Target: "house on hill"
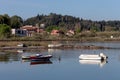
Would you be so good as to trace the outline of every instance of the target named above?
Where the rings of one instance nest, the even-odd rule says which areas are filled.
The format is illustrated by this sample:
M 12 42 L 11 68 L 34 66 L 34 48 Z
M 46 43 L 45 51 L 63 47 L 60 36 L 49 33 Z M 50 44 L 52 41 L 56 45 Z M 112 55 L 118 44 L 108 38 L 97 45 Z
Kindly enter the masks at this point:
M 33 33 L 44 33 L 45 32 L 44 29 L 40 29 L 39 27 L 28 25 L 24 26 L 23 26 L 19 29 L 11 29 L 11 33 L 14 35 L 21 36 L 26 36 L 31 37 L 35 34 Z
M 27 30 L 17 29 L 11 29 L 11 31 L 12 35 L 21 36 L 21 37 L 26 36 L 27 36 Z
M 74 30 L 71 30 L 67 31 L 66 35 L 68 36 L 72 36 L 76 33 L 75 32 Z
M 31 37 L 31 35 L 32 37 L 34 33 L 40 33 L 44 31 L 44 30 L 37 27 L 35 26 L 27 25 L 20 28 L 20 29 L 28 31 L 27 32 L 27 36 Z
M 57 30 L 52 30 L 51 33 L 51 35 L 59 36 L 61 34 L 59 32 L 61 31 Z

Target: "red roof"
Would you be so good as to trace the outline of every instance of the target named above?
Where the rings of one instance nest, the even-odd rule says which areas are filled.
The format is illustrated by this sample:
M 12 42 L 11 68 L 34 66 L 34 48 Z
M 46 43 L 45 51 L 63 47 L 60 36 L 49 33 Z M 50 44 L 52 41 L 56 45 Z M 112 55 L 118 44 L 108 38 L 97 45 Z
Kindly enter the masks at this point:
M 52 30 L 51 33 L 51 35 L 58 35 L 59 34 L 59 30 Z

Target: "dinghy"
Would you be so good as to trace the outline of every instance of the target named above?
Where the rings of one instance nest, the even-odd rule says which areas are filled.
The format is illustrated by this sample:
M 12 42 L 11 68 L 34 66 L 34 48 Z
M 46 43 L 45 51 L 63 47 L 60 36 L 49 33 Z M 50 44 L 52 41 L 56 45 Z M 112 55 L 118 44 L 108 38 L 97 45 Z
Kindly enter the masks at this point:
M 82 54 L 78 57 L 82 60 L 106 60 L 107 58 L 107 56 L 105 54 L 101 53 L 99 54 Z

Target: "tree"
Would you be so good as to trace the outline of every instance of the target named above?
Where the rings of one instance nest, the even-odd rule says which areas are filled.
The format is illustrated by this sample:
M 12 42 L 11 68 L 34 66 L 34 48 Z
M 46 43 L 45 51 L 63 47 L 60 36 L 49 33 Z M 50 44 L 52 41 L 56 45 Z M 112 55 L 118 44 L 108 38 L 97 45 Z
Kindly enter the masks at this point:
M 9 26 L 5 24 L 0 24 L 0 38 L 8 38 L 10 36 L 11 30 L 10 26 Z
M 75 31 L 76 33 L 80 33 L 81 31 L 81 27 L 80 23 L 76 23 L 75 27 Z
M 0 15 L 0 24 L 5 24 L 10 25 L 10 16 L 9 18 L 8 14 L 3 14 L 5 15 Z
M 3 16 L 4 20 L 4 24 L 10 25 L 10 16 L 9 18 L 8 14 L 4 14 Z
M 12 16 L 11 19 L 11 27 L 16 29 L 21 27 L 23 24 L 23 19 L 20 17 L 16 15 L 14 16 Z
M 3 24 L 4 23 L 4 19 L 2 15 L 0 15 L 0 24 Z
M 101 30 L 97 27 L 97 26 L 93 26 L 89 29 L 93 32 L 97 32 Z
M 55 26 L 48 26 L 46 29 L 47 32 L 51 32 L 53 29 L 57 30 L 61 29 L 59 27 Z

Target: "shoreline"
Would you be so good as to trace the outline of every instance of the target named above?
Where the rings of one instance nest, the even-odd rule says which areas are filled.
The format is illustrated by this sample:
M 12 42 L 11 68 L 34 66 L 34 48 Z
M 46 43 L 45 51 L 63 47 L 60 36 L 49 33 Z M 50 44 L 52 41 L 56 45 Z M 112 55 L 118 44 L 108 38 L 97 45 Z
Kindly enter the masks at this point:
M 120 38 L 110 38 L 96 37 L 83 37 L 79 38 L 78 39 L 76 38 L 65 38 L 51 39 L 20 39 L 22 38 L 14 39 L 0 39 L 0 43 L 2 40 L 4 42 L 9 41 L 13 42 L 14 41 L 74 41 L 87 42 L 116 42 L 116 41 L 120 42 Z
M 100 46 L 89 45 L 87 46 L 83 45 L 83 46 L 69 45 L 63 45 L 59 47 L 51 47 L 41 46 L 37 46 L 23 47 L 12 46 L 10 47 L 0 47 L 0 50 L 25 50 L 38 49 L 112 49 L 114 48 Z
M 110 47 L 99 46 L 91 45 L 81 45 L 83 46 L 79 45 L 72 45 L 68 43 L 69 44 L 62 44 L 62 46 L 58 47 L 48 47 L 49 44 L 54 43 L 52 44 L 57 43 L 58 45 L 61 41 L 65 42 L 69 41 L 71 43 L 72 41 L 81 42 L 79 43 L 92 42 L 120 42 L 120 39 L 114 39 L 116 38 L 111 39 L 107 39 L 107 41 L 103 41 L 103 39 L 98 40 L 100 39 L 95 40 L 97 39 L 95 38 L 90 39 L 92 40 L 86 40 L 86 38 L 84 39 L 79 40 L 81 39 L 68 39 L 70 40 L 64 39 L 56 39 L 52 40 L 54 39 L 40 40 L 0 40 L 0 50 L 16 50 L 20 49 L 24 50 L 37 49 L 116 49 L 118 48 Z M 20 44 L 21 44 L 21 43 L 25 45 L 24 47 L 19 47 L 16 45 Z

